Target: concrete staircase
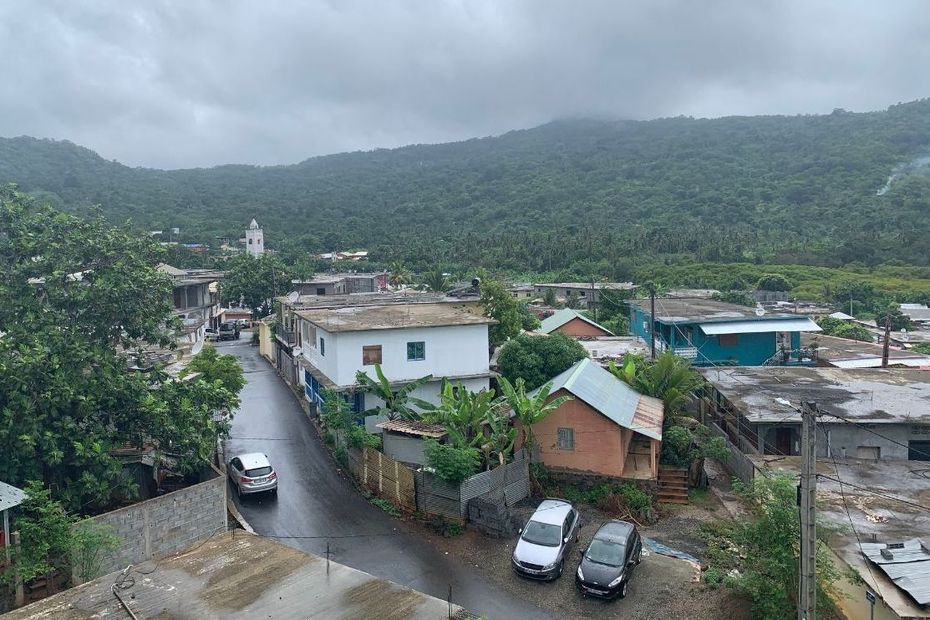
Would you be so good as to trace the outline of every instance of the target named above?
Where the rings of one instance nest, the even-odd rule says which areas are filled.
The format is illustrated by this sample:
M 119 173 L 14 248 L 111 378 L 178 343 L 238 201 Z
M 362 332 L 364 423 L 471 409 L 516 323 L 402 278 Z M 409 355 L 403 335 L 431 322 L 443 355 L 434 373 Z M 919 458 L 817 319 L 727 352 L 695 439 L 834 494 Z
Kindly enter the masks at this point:
M 674 467 L 664 465 L 660 465 L 658 480 L 658 503 L 681 504 L 688 504 L 688 472 L 687 468 Z

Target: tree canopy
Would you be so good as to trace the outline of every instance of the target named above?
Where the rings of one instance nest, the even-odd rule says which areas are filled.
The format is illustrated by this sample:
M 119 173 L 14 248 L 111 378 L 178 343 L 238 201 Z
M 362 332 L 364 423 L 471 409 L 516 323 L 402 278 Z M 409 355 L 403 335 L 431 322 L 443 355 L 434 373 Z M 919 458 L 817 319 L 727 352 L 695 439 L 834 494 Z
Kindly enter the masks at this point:
M 514 385 L 520 378 L 524 381 L 527 390 L 532 390 L 542 385 L 569 368 L 575 363 L 588 355 L 582 344 L 565 335 L 557 332 L 546 336 L 521 335 L 505 344 L 502 348 L 498 361 L 501 375 Z
M 549 273 L 580 266 L 586 278 L 594 265 L 601 276 L 619 281 L 629 275 L 628 257 L 656 259 L 690 256 L 705 262 L 843 264 L 858 262 L 873 266 L 893 258 L 918 265 L 930 265 L 930 218 L 925 217 L 930 178 L 926 167 L 910 165 L 930 149 L 930 99 L 867 113 L 698 119 L 682 117 L 648 121 L 564 120 L 492 138 L 316 157 L 291 166 L 223 166 L 206 169 L 162 171 L 124 166 L 70 143 L 24 138 L 0 139 L 0 182 L 11 181 L 62 208 L 81 213 L 98 204 L 113 222 L 129 218 L 149 229 L 181 228 L 180 241 L 212 243 L 216 236 L 239 238 L 251 218 L 259 214 L 268 246 L 307 253 L 363 247 L 385 264 L 398 260 L 414 271 L 429 270 L 435 263 Z M 879 195 L 894 171 L 902 173 Z
M 256 257 L 246 254 L 240 254 L 228 262 L 225 275 L 220 288 L 221 296 L 224 303 L 242 303 L 253 311 L 253 318 L 258 318 L 263 313 L 267 314 L 271 307 L 271 301 L 277 296 L 289 292 L 290 273 L 279 257 L 266 253 Z
M 134 489 L 112 452 L 115 448 L 152 446 L 177 456 L 182 471 L 200 467 L 227 426 L 213 420 L 215 412 L 235 407 L 236 394 L 205 382 L 177 382 L 158 370 L 146 373 L 129 370 L 135 350 L 173 343 L 170 281 L 155 268 L 161 258 L 160 247 L 129 229 L 112 227 L 101 218 L 81 219 L 40 206 L 8 187 L 0 190 L 0 305 L 0 455 L 0 479 L 21 487 L 34 480 L 54 489 L 68 510 L 82 512 L 107 504 L 113 497 L 131 495 Z

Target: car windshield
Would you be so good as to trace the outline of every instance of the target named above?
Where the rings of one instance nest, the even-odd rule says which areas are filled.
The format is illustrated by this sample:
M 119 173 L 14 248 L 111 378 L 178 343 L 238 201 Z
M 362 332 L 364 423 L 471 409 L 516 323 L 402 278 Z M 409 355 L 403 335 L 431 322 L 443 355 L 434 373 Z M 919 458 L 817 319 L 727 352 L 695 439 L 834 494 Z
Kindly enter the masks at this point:
M 535 544 L 554 547 L 559 545 L 561 541 L 561 528 L 559 525 L 547 524 L 530 520 L 527 524 L 522 536 L 523 540 Z
M 257 477 L 267 475 L 271 473 L 272 469 L 269 465 L 265 467 L 255 468 L 246 471 L 245 474 L 248 477 Z
M 612 541 L 608 541 L 594 538 L 585 554 L 585 558 L 593 562 L 614 567 L 619 567 L 623 565 L 625 554 L 625 545 Z

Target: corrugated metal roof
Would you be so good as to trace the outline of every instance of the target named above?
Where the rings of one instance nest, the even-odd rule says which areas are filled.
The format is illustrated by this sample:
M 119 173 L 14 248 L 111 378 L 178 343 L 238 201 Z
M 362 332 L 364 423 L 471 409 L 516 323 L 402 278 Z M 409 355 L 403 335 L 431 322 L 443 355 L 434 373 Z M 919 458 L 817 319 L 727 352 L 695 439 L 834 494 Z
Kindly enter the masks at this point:
M 906 592 L 920 605 L 930 604 L 930 553 L 921 541 L 915 538 L 897 544 L 887 543 L 862 543 L 860 547 L 864 555 L 871 561 L 880 567 L 885 574 L 900 588 Z
M 396 419 L 398 420 L 390 420 L 377 424 L 376 427 L 387 431 L 396 432 L 411 435 L 436 438 L 442 437 L 446 435 L 446 430 L 444 426 L 414 421 Z
M 641 395 L 628 385 L 587 357 L 553 379 L 551 393 L 563 389 L 583 401 L 606 417 L 620 426 L 630 429 L 656 440 L 662 440 L 662 406 L 660 400 Z M 655 420 L 657 407 L 659 412 L 658 423 L 656 428 Z
M 548 334 L 556 330 L 576 318 L 602 330 L 608 334 L 613 335 L 610 331 L 573 309 L 566 308 L 557 311 L 552 315 L 543 320 L 540 327 L 537 331 L 541 333 Z
M 19 505 L 28 498 L 26 494 L 23 490 L 5 483 L 0 482 L 0 511 L 4 511 Z
M 774 332 L 814 332 L 823 330 L 815 322 L 808 318 L 799 318 L 797 319 L 778 319 L 760 320 L 730 321 L 707 323 L 700 323 L 699 326 L 706 335 Z

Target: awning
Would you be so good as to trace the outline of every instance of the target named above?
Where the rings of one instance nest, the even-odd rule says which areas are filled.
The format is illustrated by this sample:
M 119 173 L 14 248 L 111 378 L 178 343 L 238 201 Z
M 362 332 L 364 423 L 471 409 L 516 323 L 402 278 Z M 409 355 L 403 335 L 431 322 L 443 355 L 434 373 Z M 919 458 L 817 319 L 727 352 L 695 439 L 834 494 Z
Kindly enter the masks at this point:
M 816 332 L 822 330 L 815 322 L 808 318 L 776 320 L 778 319 L 761 320 L 728 321 L 722 322 L 702 323 L 698 325 L 706 335 L 777 332 Z

